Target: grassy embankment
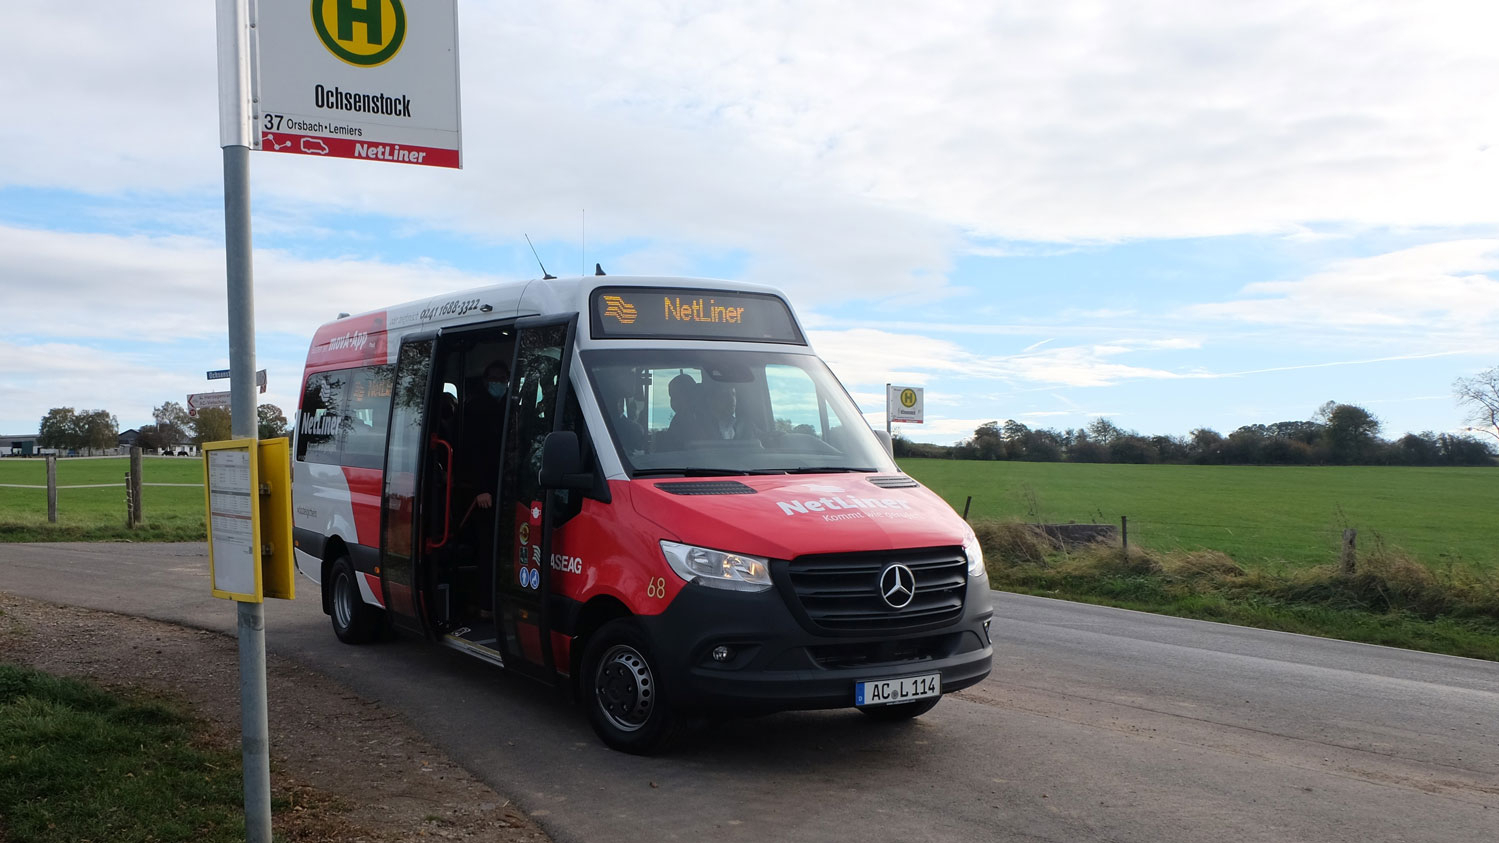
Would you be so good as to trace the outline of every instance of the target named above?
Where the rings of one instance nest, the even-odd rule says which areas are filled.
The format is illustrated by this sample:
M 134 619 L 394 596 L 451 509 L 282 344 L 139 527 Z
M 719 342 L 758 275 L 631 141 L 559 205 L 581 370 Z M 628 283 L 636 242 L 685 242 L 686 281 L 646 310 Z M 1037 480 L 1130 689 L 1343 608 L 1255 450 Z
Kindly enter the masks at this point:
M 1244 467 L 1093 465 L 929 460 L 904 460 L 901 465 L 961 511 L 968 495 L 974 498 L 969 517 L 983 541 L 992 582 L 998 588 L 1212 620 L 1499 660 L 1499 546 L 1494 533 L 1499 472 L 1491 469 L 1367 467 Z M 1103 522 L 1118 525 L 1121 515 L 1129 518 L 1130 554 L 1115 546 L 1066 551 L 1037 538 L 1023 523 Z M 1353 575 L 1341 573 L 1337 562 L 1344 528 L 1358 529 L 1358 560 Z
M 961 511 L 967 496 L 974 496 L 970 518 L 984 539 L 992 582 L 1000 588 L 1198 618 L 1499 660 L 1499 544 L 1492 527 L 1498 522 L 1499 470 L 1473 468 L 1161 466 L 906 460 L 901 465 Z M 177 541 L 203 540 L 202 487 L 145 487 L 145 526 L 134 531 L 124 527 L 123 478 L 128 459 L 60 460 L 59 485 L 106 483 L 106 488 L 59 490 L 59 524 L 47 524 L 45 489 L 0 488 L 0 541 L 126 540 Z M 1118 525 L 1120 515 L 1129 516 L 1130 555 L 1106 547 L 1067 552 L 1036 540 L 1020 523 L 1100 522 Z M 201 461 L 183 458 L 146 458 L 145 481 L 201 484 Z M 0 483 L 45 484 L 43 460 L 0 460 Z M 1359 561 L 1354 576 L 1341 575 L 1336 567 L 1343 528 L 1358 529 Z
M 243 802 L 239 752 L 214 745 L 198 723 L 168 704 L 147 698 L 120 697 L 86 684 L 0 663 L 0 839 L 58 843 L 86 840 L 212 843 L 244 840 Z
M 125 526 L 124 477 L 129 467 L 128 457 L 92 459 L 59 459 L 58 464 L 58 523 L 48 523 L 45 460 L 9 458 L 0 461 L 0 484 L 32 485 L 44 488 L 11 488 L 0 485 L 0 541 L 132 541 L 149 542 L 205 540 L 201 459 L 178 457 L 144 457 L 143 464 L 144 483 L 183 483 L 195 486 L 145 486 L 142 491 L 143 525 L 133 530 Z M 61 488 L 105 484 L 99 488 Z

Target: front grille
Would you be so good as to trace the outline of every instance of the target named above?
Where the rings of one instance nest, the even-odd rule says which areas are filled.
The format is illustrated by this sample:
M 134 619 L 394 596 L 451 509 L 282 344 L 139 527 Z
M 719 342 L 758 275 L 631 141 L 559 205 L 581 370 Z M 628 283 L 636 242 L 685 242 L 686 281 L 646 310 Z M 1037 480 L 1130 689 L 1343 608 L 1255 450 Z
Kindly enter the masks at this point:
M 810 622 L 821 629 L 843 632 L 878 632 L 910 629 L 948 622 L 962 616 L 967 580 L 967 561 L 959 547 L 844 554 L 826 554 L 797 557 L 786 568 L 791 588 Z M 879 580 L 882 572 L 894 562 L 908 566 L 915 576 L 914 597 L 907 606 L 893 610 L 880 595 Z
M 807 650 L 816 664 L 826 669 L 838 669 L 856 667 L 872 667 L 916 663 L 946 658 L 956 651 L 963 633 L 948 633 L 929 637 L 885 640 L 873 643 L 866 642 L 808 646 Z

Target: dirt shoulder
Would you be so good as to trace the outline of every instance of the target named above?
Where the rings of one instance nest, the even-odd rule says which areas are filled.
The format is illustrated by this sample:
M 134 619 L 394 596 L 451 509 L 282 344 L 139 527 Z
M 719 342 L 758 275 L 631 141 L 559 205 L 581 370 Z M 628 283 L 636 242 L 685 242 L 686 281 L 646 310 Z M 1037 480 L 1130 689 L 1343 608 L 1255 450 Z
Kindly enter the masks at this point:
M 542 843 L 550 838 L 514 806 L 443 755 L 398 716 L 364 700 L 334 681 L 273 654 L 267 660 L 273 796 L 288 803 L 272 817 L 278 839 L 307 843 L 322 841 L 402 841 L 419 838 L 510 843 Z M 237 641 L 221 634 L 136 618 L 38 602 L 0 592 L 0 658 L 60 675 L 87 679 L 111 688 L 137 688 L 183 702 L 207 724 L 216 740 L 238 747 L 240 731 Z

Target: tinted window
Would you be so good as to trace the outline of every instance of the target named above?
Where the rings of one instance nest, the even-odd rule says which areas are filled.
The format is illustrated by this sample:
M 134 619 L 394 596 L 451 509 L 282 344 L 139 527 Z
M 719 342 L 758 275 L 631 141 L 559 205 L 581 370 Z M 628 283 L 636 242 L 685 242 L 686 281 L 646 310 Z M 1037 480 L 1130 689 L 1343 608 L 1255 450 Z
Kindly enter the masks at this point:
M 339 456 L 339 434 L 343 424 L 344 393 L 347 381 L 347 372 L 325 372 L 308 376 L 299 414 L 297 444 L 298 459 L 310 462 L 337 464 Z
M 629 471 L 700 473 L 718 471 L 725 473 L 836 470 L 863 471 L 894 471 L 894 467 L 858 409 L 821 360 L 812 355 L 738 350 L 674 349 L 602 349 L 583 352 L 582 359 L 623 463 Z
M 312 374 L 308 377 L 298 417 L 297 436 L 297 457 L 302 461 L 379 469 L 382 465 L 392 389 L 392 367 L 384 365 Z
M 389 419 L 392 384 L 391 368 L 387 366 L 359 368 L 350 372 L 346 414 L 348 422 L 342 449 L 342 464 L 370 468 L 381 468 L 387 427 Z

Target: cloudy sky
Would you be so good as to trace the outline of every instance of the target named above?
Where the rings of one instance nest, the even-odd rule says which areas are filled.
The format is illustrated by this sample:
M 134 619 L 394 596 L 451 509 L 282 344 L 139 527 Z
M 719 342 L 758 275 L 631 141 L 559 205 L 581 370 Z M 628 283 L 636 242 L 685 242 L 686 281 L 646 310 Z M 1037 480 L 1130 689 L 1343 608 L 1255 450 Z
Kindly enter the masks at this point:
M 1450 383 L 1499 363 L 1499 5 L 1437 2 L 834 2 L 459 1 L 464 166 L 462 171 L 254 152 L 251 160 L 259 365 L 270 370 L 268 401 L 294 408 L 302 360 L 315 325 L 336 315 L 538 274 L 525 233 L 554 275 L 591 271 L 740 278 L 788 291 L 822 353 L 878 425 L 886 381 L 926 387 L 927 425 L 905 427 L 911 437 L 950 443 L 991 418 L 1065 429 L 1105 414 L 1121 427 L 1155 434 L 1309 418 L 1325 400 L 1362 404 L 1384 421 L 1386 435 L 1462 428 Z M 218 145 L 214 4 L 203 0 L 10 4 L 0 36 L 0 432 L 27 433 L 52 406 L 111 410 L 125 429 L 150 421 L 151 406 L 210 388 L 203 371 L 226 366 L 221 149 Z

